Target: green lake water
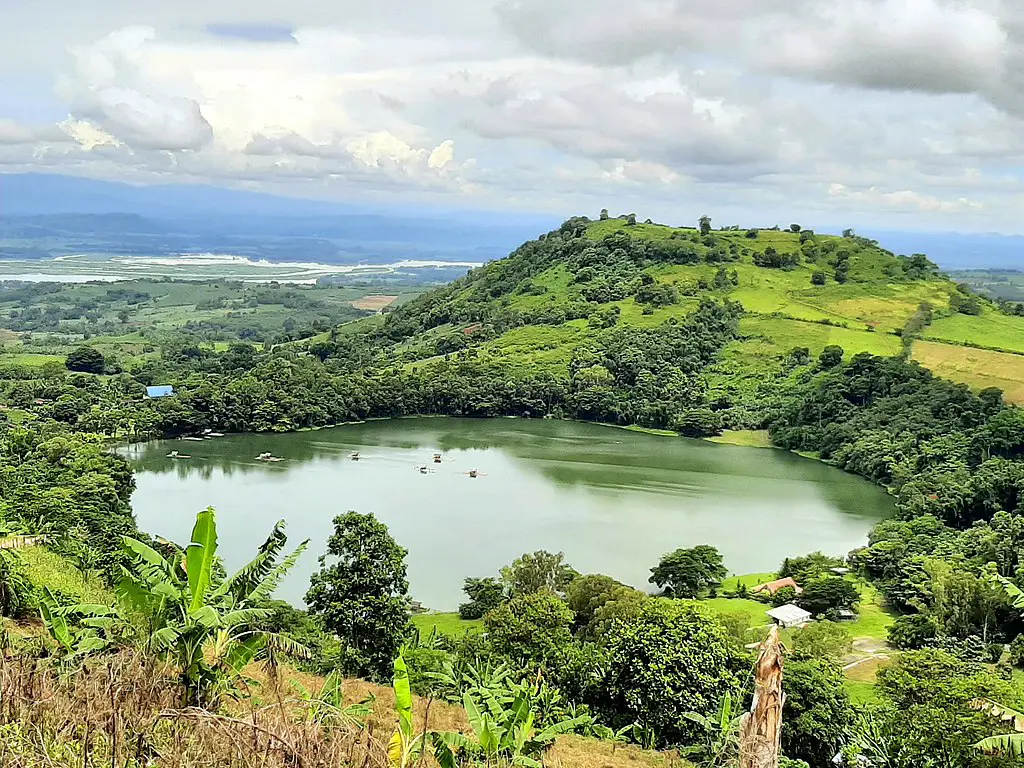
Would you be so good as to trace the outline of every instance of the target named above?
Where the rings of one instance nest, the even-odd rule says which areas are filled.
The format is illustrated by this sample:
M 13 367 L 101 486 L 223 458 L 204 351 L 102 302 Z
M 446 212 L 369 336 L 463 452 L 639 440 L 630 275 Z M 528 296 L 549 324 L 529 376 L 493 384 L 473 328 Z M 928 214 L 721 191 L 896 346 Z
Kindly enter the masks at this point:
M 893 511 L 889 495 L 871 483 L 821 463 L 779 450 L 737 447 L 571 422 L 432 418 L 372 422 L 318 431 L 277 435 L 236 435 L 197 442 L 168 440 L 125 449 L 138 473 L 133 504 L 141 530 L 187 543 L 196 511 L 211 505 L 218 510 L 221 553 L 230 569 L 246 562 L 277 520 L 286 519 L 291 544 L 310 538 L 310 548 L 279 590 L 280 597 L 299 604 L 332 528 L 332 517 L 348 510 L 374 513 L 407 551 L 411 595 L 429 608 L 452 611 L 461 600 L 461 583 L 466 576 L 488 576 L 524 552 L 540 549 L 563 552 L 579 572 L 602 572 L 645 590 L 650 569 L 667 550 L 706 543 L 719 548 L 731 573 L 775 570 L 784 557 L 817 550 L 840 555 L 863 543 L 870 526 Z M 286 460 L 270 464 L 255 460 L 264 451 Z M 176 460 L 166 457 L 174 449 L 193 458 Z M 431 460 L 436 451 L 444 456 L 440 465 Z

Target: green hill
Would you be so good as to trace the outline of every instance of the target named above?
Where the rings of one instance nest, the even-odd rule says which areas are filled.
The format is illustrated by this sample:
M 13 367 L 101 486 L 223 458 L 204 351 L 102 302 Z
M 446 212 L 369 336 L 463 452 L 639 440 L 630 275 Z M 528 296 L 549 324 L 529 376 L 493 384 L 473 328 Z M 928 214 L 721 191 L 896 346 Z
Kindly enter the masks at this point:
M 773 368 L 795 348 L 804 347 L 814 356 L 830 345 L 842 346 L 847 358 L 863 351 L 884 356 L 907 354 L 947 378 L 978 388 L 1001 386 L 1010 400 L 1024 400 L 1024 316 L 1007 315 L 991 300 L 966 294 L 922 255 L 899 257 L 875 242 L 851 234 L 841 237 L 804 231 L 752 230 L 702 231 L 655 224 L 630 224 L 621 218 L 594 222 L 578 217 L 454 283 L 413 300 L 390 315 L 383 331 L 407 370 L 454 355 L 509 371 L 570 376 L 575 354 L 592 346 L 602 330 L 611 327 L 645 329 L 686 320 L 706 299 L 742 305 L 738 334 L 719 355 L 730 375 Z M 982 356 L 968 353 L 964 346 L 988 351 Z

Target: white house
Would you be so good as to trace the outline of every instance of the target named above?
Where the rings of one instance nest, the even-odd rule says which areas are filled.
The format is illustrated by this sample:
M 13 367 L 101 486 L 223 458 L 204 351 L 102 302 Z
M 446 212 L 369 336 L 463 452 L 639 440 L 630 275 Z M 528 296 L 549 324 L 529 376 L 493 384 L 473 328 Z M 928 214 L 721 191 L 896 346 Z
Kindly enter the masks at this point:
M 812 614 L 794 604 L 787 604 L 770 610 L 765 613 L 778 625 L 785 628 L 801 626 L 811 621 Z

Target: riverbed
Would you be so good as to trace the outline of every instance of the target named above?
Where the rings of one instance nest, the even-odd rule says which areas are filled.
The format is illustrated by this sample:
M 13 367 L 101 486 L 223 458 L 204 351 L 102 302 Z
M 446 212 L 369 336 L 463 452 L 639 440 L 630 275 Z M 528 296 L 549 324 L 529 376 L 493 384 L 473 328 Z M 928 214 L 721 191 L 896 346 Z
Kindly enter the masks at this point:
M 650 571 L 662 554 L 677 548 L 711 543 L 723 553 L 726 565 L 734 574 L 775 570 L 783 558 L 816 550 L 839 555 L 863 544 L 870 526 L 893 511 L 888 493 L 867 481 L 816 461 L 781 450 L 743 447 L 641 433 L 597 425 L 546 420 L 425 418 L 370 422 L 311 432 L 227 436 L 201 441 L 160 441 L 126 449 L 138 473 L 133 503 L 141 530 L 187 543 L 196 511 L 211 505 L 217 508 L 221 553 L 230 569 L 247 562 L 277 520 L 286 519 L 291 544 L 310 539 L 310 548 L 278 591 L 279 596 L 299 605 L 332 529 L 332 517 L 349 510 L 375 513 L 407 553 L 411 596 L 431 609 L 452 610 L 458 606 L 464 577 L 493 575 L 520 554 L 539 549 L 565 552 L 568 562 L 582 573 L 601 572 L 646 590 Z M 267 463 L 256 458 L 265 452 L 284 460 Z M 173 450 L 192 458 L 168 458 Z

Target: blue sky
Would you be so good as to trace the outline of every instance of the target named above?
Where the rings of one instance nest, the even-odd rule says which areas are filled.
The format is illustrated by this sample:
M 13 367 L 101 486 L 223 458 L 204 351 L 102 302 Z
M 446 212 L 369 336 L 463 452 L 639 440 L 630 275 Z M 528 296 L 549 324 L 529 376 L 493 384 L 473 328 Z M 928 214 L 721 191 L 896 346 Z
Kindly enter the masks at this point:
M 0 172 L 43 171 L 143 183 L 201 183 L 347 201 L 567 213 L 612 209 L 669 221 L 691 220 L 705 212 L 721 223 L 800 223 L 828 227 L 1020 232 L 1024 226 L 1024 3 L 1008 0 L 475 0 L 381 0 L 371 3 L 348 0 L 181 0 L 174 5 L 108 0 L 74 4 L 58 0 L 0 1 L 6 55 L 0 58 Z

